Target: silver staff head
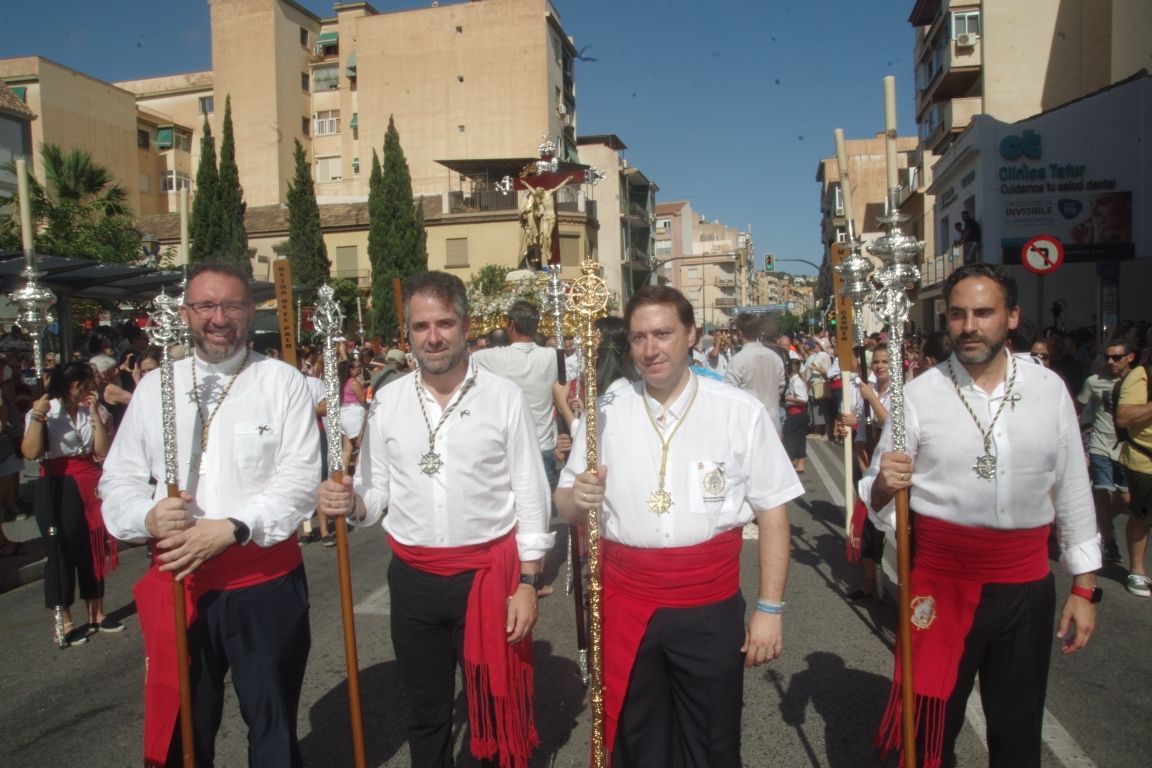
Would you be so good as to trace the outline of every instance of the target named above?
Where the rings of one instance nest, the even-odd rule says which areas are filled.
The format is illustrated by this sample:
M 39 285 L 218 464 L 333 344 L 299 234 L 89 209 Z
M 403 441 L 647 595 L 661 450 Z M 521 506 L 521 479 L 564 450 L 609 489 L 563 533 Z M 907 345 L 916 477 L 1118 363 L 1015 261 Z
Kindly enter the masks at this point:
M 330 337 L 339 334 L 343 327 L 343 316 L 338 303 L 335 299 L 335 292 L 331 285 L 323 285 L 318 290 L 318 299 L 313 320 L 316 331 L 326 337 Z

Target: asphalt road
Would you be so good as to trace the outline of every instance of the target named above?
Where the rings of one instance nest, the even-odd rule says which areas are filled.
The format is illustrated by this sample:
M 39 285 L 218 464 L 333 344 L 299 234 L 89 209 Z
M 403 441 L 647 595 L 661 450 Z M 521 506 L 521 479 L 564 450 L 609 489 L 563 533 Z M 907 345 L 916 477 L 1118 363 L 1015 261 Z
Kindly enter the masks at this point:
M 784 656 L 772 665 L 746 672 L 743 745 L 744 765 L 849 768 L 883 765 L 870 745 L 888 697 L 895 609 L 892 600 L 862 608 L 843 599 L 856 585 L 857 573 L 843 559 L 839 452 L 813 438 L 805 484 L 809 493 L 790 509 L 793 541 Z M 0 765 L 11 767 L 80 764 L 92 768 L 140 765 L 143 653 L 129 589 L 147 565 L 143 549 L 126 551 L 120 569 L 110 578 L 107 603 L 128 630 L 116 635 L 97 635 L 86 645 L 58 651 L 50 643 L 50 622 L 39 582 L 0 595 L 0 643 L 5 663 L 0 668 L 0 722 L 4 723 Z M 1044 768 L 1144 768 L 1152 763 L 1146 731 L 1152 679 L 1152 601 L 1131 597 L 1123 588 L 1124 571 L 1112 565 L 1101 576 L 1106 595 L 1099 612 L 1100 630 L 1087 651 L 1074 657 L 1052 656 Z M 381 531 L 371 529 L 350 536 L 368 765 L 410 766 L 403 738 L 403 704 L 387 631 L 388 598 L 383 579 L 389 554 Z M 335 551 L 313 544 L 303 550 L 311 591 L 313 643 L 298 724 L 307 766 L 352 765 Z M 537 674 L 536 712 L 542 742 L 532 766 L 587 766 L 590 714 L 576 659 L 573 600 L 565 595 L 561 539 L 546 570 L 558 593 L 544 600 L 535 639 Z M 245 726 L 230 696 L 218 741 L 218 767 L 245 766 Z M 986 765 L 986 750 L 976 729 L 967 727 L 959 740 L 960 766 Z M 745 541 L 744 580 L 746 591 L 755 585 L 755 541 Z M 474 765 L 463 749 L 457 765 Z M 979 722 L 978 706 L 971 706 L 970 722 Z M 1063 594 L 1069 580 L 1059 575 L 1058 590 Z M 463 698 L 456 709 L 463 719 Z

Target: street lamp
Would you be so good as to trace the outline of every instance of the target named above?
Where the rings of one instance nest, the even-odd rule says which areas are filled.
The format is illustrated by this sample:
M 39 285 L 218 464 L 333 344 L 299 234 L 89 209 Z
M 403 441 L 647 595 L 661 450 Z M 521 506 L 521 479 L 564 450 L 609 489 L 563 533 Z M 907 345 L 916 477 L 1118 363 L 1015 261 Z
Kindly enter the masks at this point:
M 140 240 L 140 246 L 146 261 L 147 265 L 151 267 L 156 265 L 160 247 L 160 242 L 156 235 L 152 233 L 146 233 L 141 235 Z

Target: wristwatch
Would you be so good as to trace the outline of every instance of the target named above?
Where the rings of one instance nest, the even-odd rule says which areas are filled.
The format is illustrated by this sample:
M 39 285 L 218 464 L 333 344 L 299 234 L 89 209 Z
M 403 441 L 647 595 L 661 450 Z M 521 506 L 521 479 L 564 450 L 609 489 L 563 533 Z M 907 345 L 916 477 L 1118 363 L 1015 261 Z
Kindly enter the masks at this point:
M 1091 588 L 1074 585 L 1071 588 L 1071 593 L 1086 600 L 1094 604 L 1101 602 L 1103 594 L 1102 588 L 1098 587 Z
M 235 518 L 227 518 L 234 525 L 234 535 L 235 543 L 242 546 L 247 544 L 251 537 L 251 532 L 249 526 L 245 523 Z
M 519 577 L 519 584 L 526 584 L 531 586 L 535 590 L 539 590 L 543 585 L 543 575 L 539 573 L 527 574 L 522 573 Z

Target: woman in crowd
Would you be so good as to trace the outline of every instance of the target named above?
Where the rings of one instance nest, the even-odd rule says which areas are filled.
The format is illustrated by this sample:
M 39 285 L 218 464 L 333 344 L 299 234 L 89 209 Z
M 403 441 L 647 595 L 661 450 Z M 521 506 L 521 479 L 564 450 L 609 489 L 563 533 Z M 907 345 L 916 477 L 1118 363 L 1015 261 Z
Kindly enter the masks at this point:
M 807 385 L 801 373 L 803 363 L 798 359 L 790 359 L 788 381 L 784 394 L 785 419 L 782 430 L 782 442 L 796 472 L 801 475 L 805 472 L 806 454 L 806 439 L 809 417 L 808 413 L 809 393 Z
M 58 546 L 48 548 L 45 581 L 46 607 L 64 606 L 65 638 L 69 644 L 85 643 L 88 631 L 121 632 L 123 625 L 104 614 L 105 575 L 117 566 L 115 542 L 106 534 L 97 490 L 101 462 L 111 445 L 111 418 L 97 403 L 97 376 L 88 363 L 75 362 L 56 368 L 48 377 L 47 392 L 36 401 L 26 417 L 22 450 L 25 457 L 44 457 L 36 499 L 36 517 L 42 535 L 48 540 L 50 527 L 55 527 Z M 74 627 L 70 611 L 77 587 L 87 606 L 87 626 Z
M 338 374 L 341 390 L 341 409 L 340 416 L 344 434 L 344 466 L 347 473 L 351 474 L 353 470 L 353 457 L 359 450 L 361 432 L 366 413 L 366 391 L 363 381 L 363 366 L 359 358 L 351 357 L 338 363 Z

